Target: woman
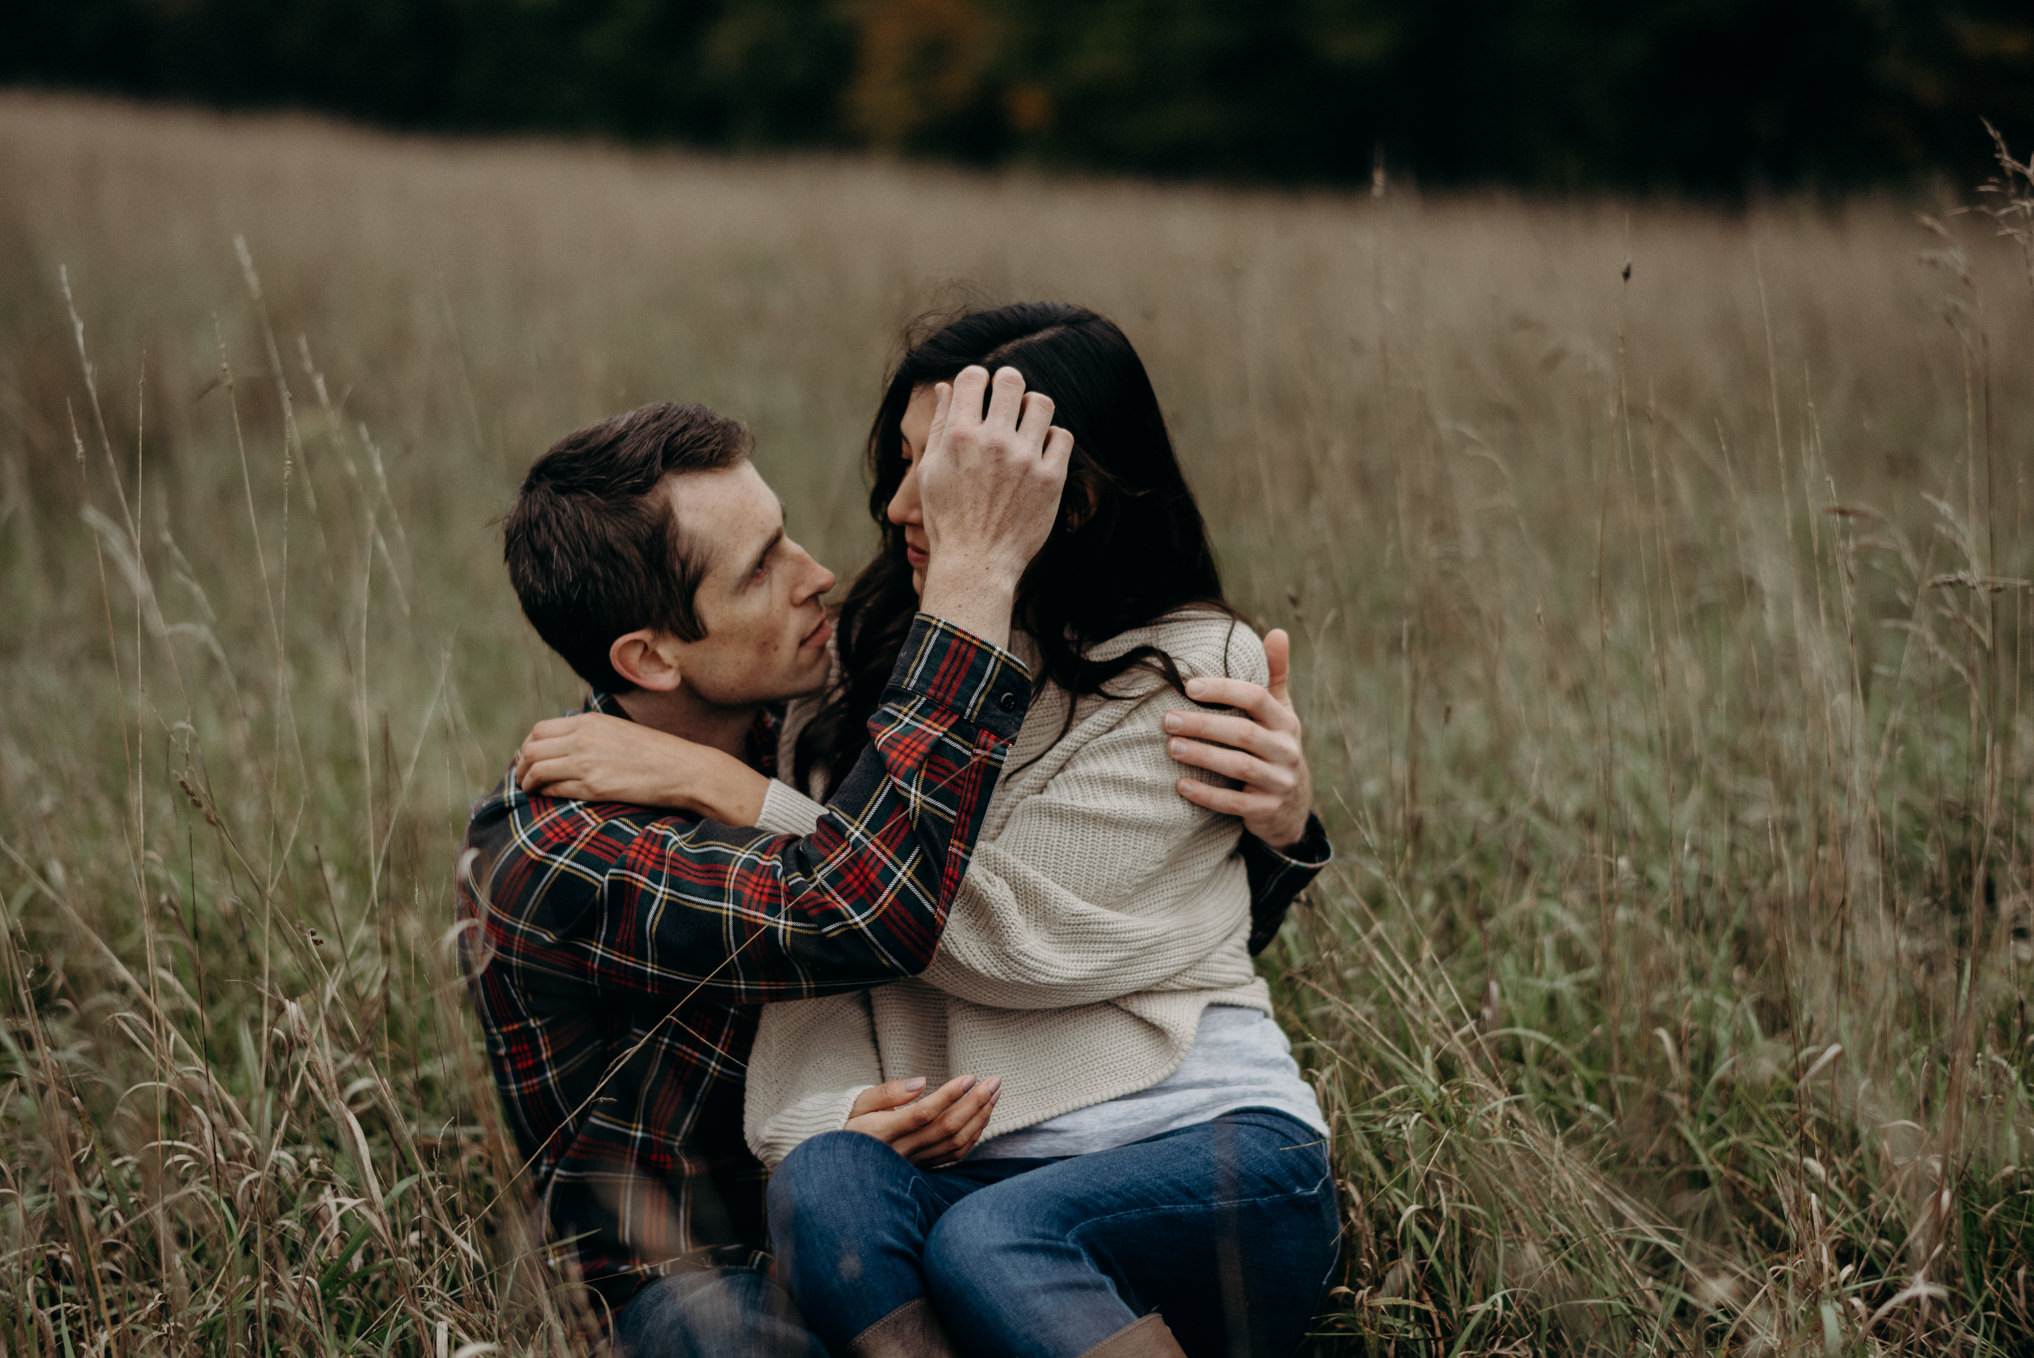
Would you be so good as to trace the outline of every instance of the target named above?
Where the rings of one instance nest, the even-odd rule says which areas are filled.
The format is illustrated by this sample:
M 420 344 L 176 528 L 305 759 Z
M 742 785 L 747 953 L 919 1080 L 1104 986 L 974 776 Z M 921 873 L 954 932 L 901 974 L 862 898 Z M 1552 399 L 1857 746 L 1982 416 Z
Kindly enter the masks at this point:
M 998 789 L 939 955 L 924 977 L 857 995 L 769 1007 L 749 1066 L 750 1145 L 772 1166 L 771 1230 L 793 1294 L 833 1353 L 990 1353 L 1123 1355 L 1289 1351 L 1313 1311 L 1336 1255 L 1337 1221 L 1320 1107 L 1298 1073 L 1248 956 L 1251 894 L 1224 788 L 1179 778 L 1170 731 L 1208 725 L 1186 695 L 1196 682 L 1270 679 L 1263 647 L 1223 601 L 1218 571 L 1142 363 L 1116 326 L 1077 306 L 1027 304 L 966 315 L 915 345 L 894 374 L 871 433 L 872 501 L 885 543 L 841 607 L 838 675 L 822 708 L 789 713 L 784 733 L 798 779 L 816 793 L 851 765 L 922 586 L 927 546 L 911 467 L 937 437 L 946 384 L 967 368 L 1011 366 L 1056 401 L 1054 421 L 1076 438 L 1060 526 L 1019 589 L 1016 642 L 1041 686 Z M 809 829 L 818 804 L 776 784 L 757 823 L 785 831 Z M 1201 748 L 1194 761 L 1251 778 L 1264 769 L 1243 754 Z M 966 1067 L 1001 1080 L 954 1079 L 922 1100 L 909 1077 L 946 1077 Z M 988 1138 L 965 1163 L 951 1163 L 985 1128 Z

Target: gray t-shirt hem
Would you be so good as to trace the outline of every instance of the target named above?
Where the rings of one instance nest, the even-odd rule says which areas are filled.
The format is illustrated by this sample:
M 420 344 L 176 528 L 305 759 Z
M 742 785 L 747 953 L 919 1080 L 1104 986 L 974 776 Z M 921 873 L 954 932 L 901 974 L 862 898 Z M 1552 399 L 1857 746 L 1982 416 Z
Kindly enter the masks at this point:
M 1183 1063 L 1170 1077 L 1140 1091 L 1071 1112 L 984 1142 L 969 1159 L 1060 1158 L 1111 1149 L 1249 1108 L 1286 1113 L 1324 1138 L 1329 1134 L 1315 1091 L 1302 1078 L 1285 1035 L 1270 1016 L 1254 1008 L 1211 1004 L 1203 1013 L 1193 1045 Z

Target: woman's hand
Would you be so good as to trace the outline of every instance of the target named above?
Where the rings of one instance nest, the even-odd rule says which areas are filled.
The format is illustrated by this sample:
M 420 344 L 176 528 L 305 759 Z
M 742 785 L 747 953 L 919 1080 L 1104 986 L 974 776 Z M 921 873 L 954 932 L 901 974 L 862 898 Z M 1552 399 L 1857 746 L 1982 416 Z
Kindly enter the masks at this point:
M 1194 678 L 1187 681 L 1187 696 L 1199 704 L 1233 707 L 1245 715 L 1182 711 L 1165 716 L 1171 755 L 1180 762 L 1228 777 L 1242 785 L 1231 790 L 1186 777 L 1178 781 L 1179 794 L 1199 806 L 1241 818 L 1247 831 L 1275 848 L 1285 849 L 1303 838 L 1312 808 L 1311 779 L 1302 744 L 1302 729 L 1289 698 L 1290 637 L 1280 628 L 1264 636 L 1269 683 L 1263 687 L 1240 679 Z
M 931 1169 L 960 1160 L 973 1150 L 990 1118 L 1001 1087 L 1000 1077 L 981 1080 L 964 1075 L 949 1081 L 939 1089 L 919 1097 L 927 1081 L 921 1077 L 888 1083 L 864 1089 L 854 1102 L 844 1128 L 877 1137 L 915 1164 Z
M 696 813 L 731 825 L 752 825 L 760 815 L 768 779 L 730 755 L 647 726 L 601 713 L 586 713 L 538 722 L 516 755 L 515 776 L 522 791 L 534 795 L 672 808 Z

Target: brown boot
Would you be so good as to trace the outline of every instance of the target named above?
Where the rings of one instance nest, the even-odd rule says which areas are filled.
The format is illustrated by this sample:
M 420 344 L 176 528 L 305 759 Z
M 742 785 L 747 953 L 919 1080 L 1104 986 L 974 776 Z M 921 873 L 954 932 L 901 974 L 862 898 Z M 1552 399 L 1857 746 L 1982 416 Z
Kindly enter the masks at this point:
M 921 1297 L 898 1308 L 860 1333 L 850 1343 L 843 1358 L 954 1358 L 955 1351 L 942 1324 L 928 1299 Z
M 1184 1352 L 1162 1318 L 1155 1313 L 1146 1316 L 1118 1331 L 1086 1351 L 1080 1358 L 1185 1358 Z

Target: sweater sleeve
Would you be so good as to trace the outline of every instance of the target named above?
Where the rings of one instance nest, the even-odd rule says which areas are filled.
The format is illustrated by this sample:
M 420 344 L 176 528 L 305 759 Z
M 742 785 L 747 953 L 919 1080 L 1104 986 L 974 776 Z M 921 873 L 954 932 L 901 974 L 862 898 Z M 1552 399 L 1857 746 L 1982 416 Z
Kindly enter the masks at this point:
M 882 1079 L 869 1000 L 866 991 L 765 1005 L 749 1063 L 745 1097 L 744 1134 L 752 1152 L 772 1170 L 805 1139 L 844 1127 L 856 1096 Z
M 1222 949 L 1245 925 L 1249 909 L 1239 869 L 1232 890 L 1222 889 L 1222 868 L 1238 844 L 1239 822 L 1186 801 L 1175 788 L 1183 767 L 1170 758 L 1162 723 L 1165 713 L 1192 705 L 1166 686 L 1138 698 L 1115 727 L 1086 741 L 1045 788 L 1021 801 L 996 837 L 979 844 L 925 981 L 966 1001 L 1010 1009 L 1045 1009 L 1095 1003 L 1154 988 Z M 1203 865 L 1184 872 L 1180 891 L 1164 890 L 1158 879 L 1189 864 Z
M 818 825 L 826 810 L 826 806 L 780 780 L 772 779 L 768 784 L 756 827 L 781 835 L 805 836 L 811 834 Z

